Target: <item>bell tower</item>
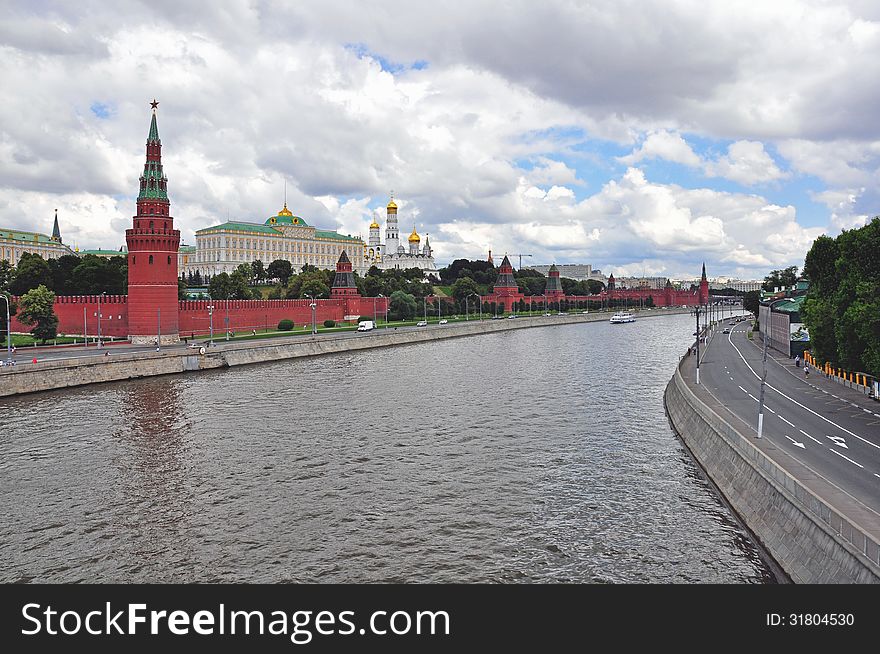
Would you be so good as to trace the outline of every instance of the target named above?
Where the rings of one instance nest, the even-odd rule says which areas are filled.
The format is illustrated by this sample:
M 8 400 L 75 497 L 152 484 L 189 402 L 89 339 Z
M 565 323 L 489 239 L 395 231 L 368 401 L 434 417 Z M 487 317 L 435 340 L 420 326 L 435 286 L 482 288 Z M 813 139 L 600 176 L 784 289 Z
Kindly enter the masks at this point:
M 168 344 L 179 342 L 178 265 L 177 258 L 181 233 L 173 228 L 173 219 L 169 214 L 170 203 L 167 196 L 167 179 L 164 175 L 161 159 L 161 142 L 159 138 L 156 117 L 158 102 L 154 100 L 151 104 L 152 116 L 146 146 L 146 160 L 137 199 L 137 213 L 133 218 L 133 228 L 125 230 L 128 250 L 128 316 L 129 336 L 133 344 L 159 343 Z

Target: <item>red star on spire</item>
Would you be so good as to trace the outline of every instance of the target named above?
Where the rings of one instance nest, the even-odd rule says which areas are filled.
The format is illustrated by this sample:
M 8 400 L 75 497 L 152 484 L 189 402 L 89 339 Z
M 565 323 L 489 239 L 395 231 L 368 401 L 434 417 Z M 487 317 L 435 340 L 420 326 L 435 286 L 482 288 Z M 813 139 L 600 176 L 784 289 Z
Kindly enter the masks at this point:
M 159 102 L 155 100 L 155 97 L 154 99 L 150 104 L 153 110 L 156 110 L 158 106 Z

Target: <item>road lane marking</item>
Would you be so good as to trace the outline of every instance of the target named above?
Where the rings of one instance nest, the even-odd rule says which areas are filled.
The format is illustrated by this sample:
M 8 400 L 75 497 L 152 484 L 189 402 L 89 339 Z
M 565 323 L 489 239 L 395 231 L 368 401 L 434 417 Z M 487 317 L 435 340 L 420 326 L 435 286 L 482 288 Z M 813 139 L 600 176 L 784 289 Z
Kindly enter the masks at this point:
M 741 390 L 745 393 L 749 393 L 741 386 L 739 386 L 740 390 Z
M 805 445 L 801 442 L 799 442 L 787 435 L 784 436 L 789 440 L 796 446 L 802 448 L 800 449 L 805 449 Z
M 821 445 L 822 443 L 821 441 L 811 436 L 804 431 L 803 430 L 799 430 L 803 435 L 809 438 L 815 442 Z
M 836 436 L 832 436 L 825 434 L 834 444 L 844 448 L 849 449 L 845 442 L 845 440 L 841 437 Z
M 764 408 L 771 412 L 771 413 L 776 414 L 776 411 L 771 408 L 770 407 L 765 405 L 765 407 Z
M 797 428 L 796 425 L 795 425 L 785 418 L 783 416 L 779 415 L 779 418 L 791 426 L 795 428 Z
M 863 470 L 864 466 L 844 455 L 836 450 L 829 448 L 829 452 L 830 451 L 834 453 L 857 466 Z
M 758 399 L 754 397 L 751 393 L 748 393 L 749 397 L 753 399 L 754 401 L 758 402 Z
M 880 449 L 880 445 L 878 445 L 841 426 L 822 415 L 809 408 L 767 383 L 766 386 L 778 394 L 824 421 L 836 427 L 842 431 L 875 448 Z M 736 351 L 744 363 L 756 378 L 760 380 L 761 378 L 756 372 L 748 363 L 742 353 L 736 345 L 729 341 Z

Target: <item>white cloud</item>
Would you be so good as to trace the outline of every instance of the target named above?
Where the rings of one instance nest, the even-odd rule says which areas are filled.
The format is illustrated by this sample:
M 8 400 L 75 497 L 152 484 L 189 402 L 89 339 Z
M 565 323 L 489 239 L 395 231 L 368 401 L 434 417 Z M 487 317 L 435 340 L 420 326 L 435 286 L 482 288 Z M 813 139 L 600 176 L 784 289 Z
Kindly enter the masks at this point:
M 765 150 L 762 143 L 753 141 L 738 141 L 730 144 L 726 156 L 719 157 L 716 161 L 706 163 L 705 170 L 708 176 L 719 176 L 749 186 L 786 178 L 788 174 L 779 169 L 775 162 Z
M 702 164 L 700 159 L 680 134 L 662 130 L 650 132 L 640 146 L 629 155 L 617 158 L 624 164 L 633 165 L 645 159 L 658 158 L 692 167 L 698 167 Z

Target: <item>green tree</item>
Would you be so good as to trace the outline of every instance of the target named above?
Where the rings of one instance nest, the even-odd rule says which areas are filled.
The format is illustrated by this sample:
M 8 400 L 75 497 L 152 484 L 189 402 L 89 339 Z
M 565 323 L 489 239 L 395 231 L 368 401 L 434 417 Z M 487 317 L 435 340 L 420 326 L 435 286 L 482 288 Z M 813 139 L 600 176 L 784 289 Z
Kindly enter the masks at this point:
M 743 298 L 743 306 L 744 310 L 753 313 L 757 318 L 758 314 L 760 301 L 760 292 L 758 290 L 746 292 Z
M 74 279 L 74 270 L 82 263 L 82 259 L 75 255 L 68 254 L 55 259 L 48 260 L 47 263 L 52 279 L 52 290 L 59 295 L 73 295 L 75 292 L 72 287 Z
M 11 292 L 15 295 L 23 295 L 29 291 L 36 288 L 41 285 L 45 286 L 47 289 L 52 286 L 52 278 L 46 261 L 38 254 L 24 253 L 20 258 L 17 266 L 14 278 L 10 286 Z
M 0 260 L 0 292 L 5 292 L 9 290 L 15 275 L 15 269 L 8 260 Z
M 251 263 L 245 262 L 238 265 L 236 269 L 233 272 L 234 275 L 237 271 L 245 281 L 245 286 L 250 286 L 253 281 L 254 273 Z
M 257 284 L 261 283 L 266 277 L 266 271 L 263 262 L 257 258 L 251 265 L 252 270 L 253 282 Z
M 247 265 L 250 270 L 249 264 L 243 264 L 237 267 L 229 277 L 229 289 L 230 299 L 237 299 L 242 300 L 253 298 L 249 287 L 249 281 L 246 275 L 246 270 L 241 267 Z
M 455 281 L 451 292 L 453 297 L 459 302 L 463 302 L 465 297 L 473 293 L 479 294 L 479 289 L 475 281 L 468 277 L 460 277 Z
M 214 299 L 225 300 L 230 298 L 232 294 L 232 286 L 230 277 L 227 273 L 223 272 L 212 277 L 208 286 L 208 291 L 211 298 Z
M 64 286 L 70 294 L 88 295 L 99 294 L 103 292 L 109 294 L 122 294 L 126 292 L 124 281 L 124 276 L 128 268 L 113 262 L 112 259 L 121 259 L 114 256 L 111 260 L 93 255 L 85 255 L 77 266 L 73 269 L 72 277 Z
M 782 270 L 774 270 L 765 278 L 762 286 L 765 291 L 771 292 L 778 287 L 789 287 L 795 284 L 797 280 L 797 266 L 792 266 Z
M 325 281 L 315 276 L 307 278 L 301 285 L 300 290 L 300 297 L 304 298 L 307 296 L 311 296 L 315 298 L 325 298 L 329 297 L 330 288 L 325 282 Z
M 203 281 L 200 273 L 197 269 L 193 275 L 193 279 L 192 283 L 194 287 L 195 286 L 198 287 L 203 285 Z
M 416 300 L 413 296 L 402 291 L 396 291 L 390 295 L 388 316 L 390 320 L 407 320 L 415 316 L 418 309 Z
M 270 279 L 276 279 L 283 286 L 287 286 L 289 280 L 292 274 L 292 265 L 289 260 L 277 259 L 270 263 L 267 269 L 267 274 Z
M 20 312 L 19 317 L 22 322 L 28 325 L 34 325 L 31 332 L 35 339 L 39 339 L 43 343 L 57 335 L 58 319 L 54 312 L 54 306 L 55 294 L 45 286 L 41 284 L 36 288 L 29 291 L 20 297 Z
M 178 299 L 183 300 L 187 299 L 187 295 L 188 287 L 185 281 L 181 278 L 182 279 L 178 279 Z

